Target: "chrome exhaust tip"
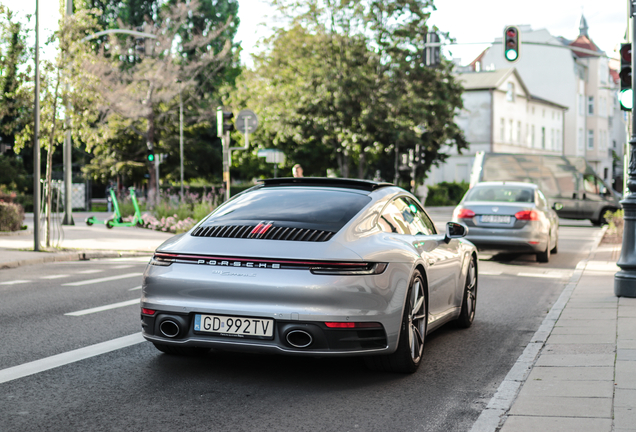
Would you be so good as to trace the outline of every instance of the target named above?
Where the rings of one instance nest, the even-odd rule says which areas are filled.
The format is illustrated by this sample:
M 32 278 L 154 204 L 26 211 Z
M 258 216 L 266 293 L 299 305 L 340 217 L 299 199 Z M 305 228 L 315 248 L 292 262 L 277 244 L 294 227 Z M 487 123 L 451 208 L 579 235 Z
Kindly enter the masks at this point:
M 160 324 L 159 328 L 161 332 L 164 336 L 169 338 L 173 338 L 177 337 L 180 332 L 180 328 L 179 324 L 172 320 L 165 320 Z
M 287 333 L 286 338 L 287 342 L 292 346 L 296 348 L 305 348 L 309 346 L 313 342 L 313 338 L 308 332 L 301 330 L 293 330 Z

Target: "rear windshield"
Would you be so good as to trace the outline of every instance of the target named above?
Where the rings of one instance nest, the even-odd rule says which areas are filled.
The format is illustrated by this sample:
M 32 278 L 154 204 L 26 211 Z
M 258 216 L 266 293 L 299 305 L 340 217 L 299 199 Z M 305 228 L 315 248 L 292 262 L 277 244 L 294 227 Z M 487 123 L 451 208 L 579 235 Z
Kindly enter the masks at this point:
M 468 191 L 465 201 L 479 201 L 502 202 L 534 203 L 534 193 L 533 189 L 515 186 L 503 186 L 488 186 L 474 187 Z
M 362 193 L 339 190 L 331 190 L 295 187 L 288 188 L 262 188 L 245 194 L 220 207 L 206 220 L 205 225 L 249 224 L 265 221 L 279 222 L 281 226 L 289 226 L 314 229 L 320 229 L 335 232 L 341 228 L 372 200 Z

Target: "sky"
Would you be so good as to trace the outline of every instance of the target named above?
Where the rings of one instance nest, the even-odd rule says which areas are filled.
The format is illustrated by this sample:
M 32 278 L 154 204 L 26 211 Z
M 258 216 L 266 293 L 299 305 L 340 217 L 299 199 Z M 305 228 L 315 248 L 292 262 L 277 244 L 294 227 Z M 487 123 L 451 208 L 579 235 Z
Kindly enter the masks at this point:
M 461 64 L 468 64 L 497 37 L 501 37 L 504 27 L 508 25 L 530 25 L 534 30 L 545 28 L 553 35 L 573 39 L 577 37 L 580 19 L 583 12 L 588 23 L 590 36 L 597 46 L 611 55 L 617 44 L 623 41 L 627 24 L 627 0 L 534 0 L 530 1 L 512 0 L 436 0 L 435 5 L 437 10 L 432 13 L 429 23 L 450 34 L 459 43 L 450 47 L 446 53 L 448 57 L 461 59 Z M 271 28 L 282 21 L 268 0 L 239 0 L 239 17 L 241 22 L 235 41 L 242 41 L 242 62 L 251 66 L 250 54 L 259 51 L 258 40 L 271 34 Z M 40 0 L 41 40 L 45 40 L 46 36 L 57 27 L 59 4 L 57 0 Z M 35 12 L 35 0 L 0 0 L 5 5 L 24 16 Z M 52 55 L 50 48 L 45 57 Z

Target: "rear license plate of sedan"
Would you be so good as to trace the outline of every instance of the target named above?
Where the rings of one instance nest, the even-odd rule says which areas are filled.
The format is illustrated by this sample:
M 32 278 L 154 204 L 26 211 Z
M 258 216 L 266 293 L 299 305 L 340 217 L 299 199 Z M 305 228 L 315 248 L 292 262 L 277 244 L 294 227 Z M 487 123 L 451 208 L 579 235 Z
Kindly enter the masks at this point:
M 510 216 L 504 215 L 482 215 L 481 218 L 481 222 L 486 223 L 492 223 L 505 224 L 510 223 Z
M 238 337 L 242 338 L 246 337 L 269 338 L 273 337 L 274 320 L 269 319 L 229 316 L 195 314 L 194 331 L 212 333 L 224 336 Z

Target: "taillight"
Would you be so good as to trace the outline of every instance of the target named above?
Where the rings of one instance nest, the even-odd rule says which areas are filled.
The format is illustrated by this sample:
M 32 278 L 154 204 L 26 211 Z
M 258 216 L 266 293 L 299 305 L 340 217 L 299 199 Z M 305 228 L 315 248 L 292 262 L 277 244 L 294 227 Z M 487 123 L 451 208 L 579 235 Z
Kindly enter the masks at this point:
M 475 216 L 475 212 L 471 210 L 466 208 L 462 208 L 457 213 L 456 217 L 459 219 L 469 219 L 474 217 Z
M 322 275 L 371 275 L 380 274 L 384 272 L 388 265 L 387 263 L 364 263 L 356 264 L 344 263 L 341 266 L 335 263 L 331 265 L 310 266 L 310 273 Z
M 382 325 L 380 323 L 368 322 L 325 322 L 325 325 L 329 328 L 382 328 Z
M 154 310 L 149 309 L 145 308 L 142 308 L 141 311 L 142 314 L 147 315 L 151 315 L 151 316 L 155 314 L 157 312 Z
M 538 212 L 534 210 L 523 210 L 525 211 L 520 211 L 515 214 L 515 218 L 518 220 L 540 220 L 542 215 Z

